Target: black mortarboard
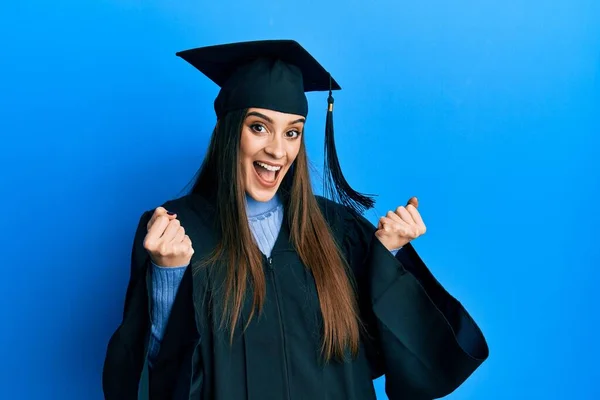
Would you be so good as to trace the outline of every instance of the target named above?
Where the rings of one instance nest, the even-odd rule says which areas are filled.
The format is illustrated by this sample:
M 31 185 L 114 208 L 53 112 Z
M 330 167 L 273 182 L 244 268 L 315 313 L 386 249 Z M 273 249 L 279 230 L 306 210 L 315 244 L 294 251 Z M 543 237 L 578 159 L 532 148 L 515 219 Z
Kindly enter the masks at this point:
M 175 54 L 188 62 L 222 88 L 213 104 L 218 120 L 228 112 L 246 108 L 262 108 L 305 116 L 308 114 L 308 104 L 305 92 L 314 91 L 329 91 L 325 138 L 326 168 L 325 190 L 330 192 L 333 198 L 348 206 L 355 211 L 361 212 L 373 206 L 373 199 L 353 190 L 343 176 L 337 157 L 333 133 L 333 102 L 332 91 L 341 89 L 339 85 L 314 57 L 294 40 L 266 40 L 235 43 L 203 47 L 182 51 Z

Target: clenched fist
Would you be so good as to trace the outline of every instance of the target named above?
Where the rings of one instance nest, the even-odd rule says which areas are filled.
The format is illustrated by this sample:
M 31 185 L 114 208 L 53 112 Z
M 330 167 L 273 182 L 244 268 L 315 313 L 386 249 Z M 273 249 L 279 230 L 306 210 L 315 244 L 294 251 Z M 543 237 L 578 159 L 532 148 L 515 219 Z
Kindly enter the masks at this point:
M 382 217 L 379 221 L 378 228 L 375 235 L 388 250 L 393 250 L 401 247 L 420 236 L 426 232 L 426 227 L 420 214 L 417 209 L 418 205 L 418 201 L 416 197 L 412 197 L 408 202 L 406 206 L 401 206 L 397 208 L 395 212 L 389 211 L 386 216 Z
M 189 236 L 185 234 L 185 230 L 177 219 L 175 214 L 168 213 L 166 209 L 162 207 L 157 207 L 147 225 L 147 233 L 144 240 L 144 247 L 148 252 L 154 264 L 164 267 L 172 267 L 188 265 L 194 252 Z

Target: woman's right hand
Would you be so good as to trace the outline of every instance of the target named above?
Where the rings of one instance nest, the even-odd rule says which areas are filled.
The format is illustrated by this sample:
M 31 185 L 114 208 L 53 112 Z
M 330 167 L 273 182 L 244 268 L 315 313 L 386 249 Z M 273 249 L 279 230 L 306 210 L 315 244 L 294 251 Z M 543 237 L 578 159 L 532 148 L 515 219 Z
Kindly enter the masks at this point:
M 157 207 L 147 225 L 147 233 L 144 240 L 144 247 L 148 252 L 154 264 L 163 267 L 174 267 L 188 265 L 194 252 L 189 236 L 185 234 L 185 230 L 181 225 L 175 214 L 171 215 L 164 207 Z

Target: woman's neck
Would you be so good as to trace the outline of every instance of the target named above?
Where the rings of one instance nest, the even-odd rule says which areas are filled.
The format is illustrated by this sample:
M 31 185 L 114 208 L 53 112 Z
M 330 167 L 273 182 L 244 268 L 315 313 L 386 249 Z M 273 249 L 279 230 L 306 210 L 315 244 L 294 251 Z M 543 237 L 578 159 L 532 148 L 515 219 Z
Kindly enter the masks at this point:
M 246 193 L 246 208 L 248 217 L 255 217 L 269 212 L 274 210 L 282 204 L 278 193 L 271 199 L 265 202 L 261 202 L 254 199 Z

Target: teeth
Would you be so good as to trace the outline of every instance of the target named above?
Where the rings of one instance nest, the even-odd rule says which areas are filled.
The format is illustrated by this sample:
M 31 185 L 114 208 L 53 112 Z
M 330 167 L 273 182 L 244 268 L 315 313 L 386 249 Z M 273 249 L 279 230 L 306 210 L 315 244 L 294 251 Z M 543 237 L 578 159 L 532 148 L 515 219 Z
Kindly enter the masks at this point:
M 279 166 L 272 166 L 265 164 L 261 162 L 256 162 L 256 164 L 270 171 L 271 171 L 275 172 L 280 170 L 282 168 Z

